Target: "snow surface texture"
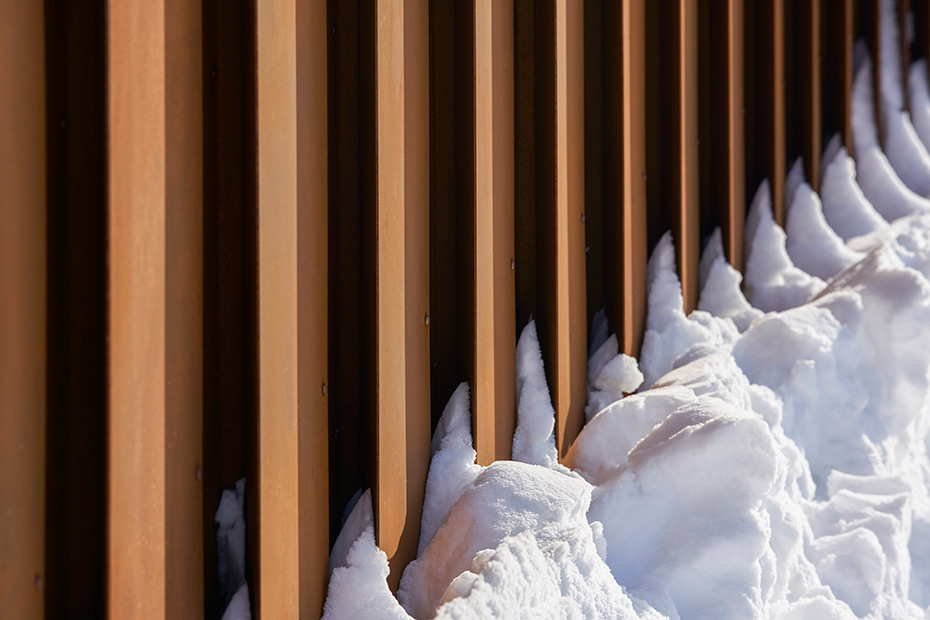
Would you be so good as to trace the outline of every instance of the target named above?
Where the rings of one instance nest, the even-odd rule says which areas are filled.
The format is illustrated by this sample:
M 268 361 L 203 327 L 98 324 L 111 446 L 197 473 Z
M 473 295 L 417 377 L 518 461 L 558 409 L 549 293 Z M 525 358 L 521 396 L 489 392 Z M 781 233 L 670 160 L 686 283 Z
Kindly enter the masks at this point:
M 221 596 L 225 610 L 222 620 L 247 620 L 251 618 L 248 586 L 245 577 L 245 534 L 244 501 L 246 478 L 237 481 L 235 490 L 226 489 L 222 492 L 220 502 L 215 515 L 217 530 L 218 570 Z
M 519 423 L 513 452 L 527 461 L 477 466 L 472 445 L 467 387 L 458 387 L 437 428 L 423 518 L 420 554 L 404 573 L 396 599 L 387 587 L 387 558 L 374 544 L 370 495 L 358 502 L 344 530 L 353 542 L 333 569 L 325 618 L 919 618 L 930 612 L 930 379 L 930 214 L 902 219 L 849 245 L 865 257 L 836 276 L 806 303 L 764 315 L 757 311 L 738 329 L 732 317 L 748 309 L 738 289 L 738 274 L 725 270 L 718 236 L 707 246 L 701 271 L 705 290 L 719 276 L 729 292 L 716 317 L 706 312 L 684 316 L 670 237 L 662 240 L 651 258 L 649 272 L 651 349 L 644 345 L 641 375 L 634 360 L 619 354 L 615 336 L 607 337 L 589 361 L 589 389 L 607 404 L 593 414 L 566 457 L 572 471 L 555 464 L 552 439 L 553 415 L 534 326 L 529 324 L 518 343 Z M 643 377 L 653 389 L 631 393 Z M 798 269 L 783 260 L 782 271 Z

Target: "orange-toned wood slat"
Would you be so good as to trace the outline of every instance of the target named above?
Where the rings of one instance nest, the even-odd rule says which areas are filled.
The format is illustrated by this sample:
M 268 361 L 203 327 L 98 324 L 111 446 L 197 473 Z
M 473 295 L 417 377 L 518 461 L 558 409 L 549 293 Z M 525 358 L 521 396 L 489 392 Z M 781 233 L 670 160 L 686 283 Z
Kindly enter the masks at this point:
M 429 6 L 427 0 L 404 0 L 404 66 L 403 75 L 404 101 L 404 232 L 406 345 L 406 405 L 405 414 L 406 436 L 406 524 L 399 551 L 394 557 L 395 576 L 399 576 L 406 564 L 415 558 L 429 463 L 431 434 L 429 321 L 430 309 L 430 259 L 429 87 Z
M 685 313 L 696 308 L 698 293 L 698 267 L 700 252 L 698 129 L 698 24 L 697 3 L 684 0 L 672 2 L 649 3 L 647 7 L 647 91 L 647 145 L 647 196 L 650 244 L 654 244 L 666 230 L 671 229 L 676 249 L 678 275 L 681 281 Z
M 254 607 L 261 618 L 298 618 L 300 597 L 299 474 L 299 429 L 303 422 L 299 414 L 300 393 L 298 307 L 298 267 L 297 82 L 296 11 L 295 0 L 274 0 L 255 3 L 255 200 L 257 232 L 256 255 L 256 324 L 257 368 L 256 479 L 250 488 L 257 496 L 257 522 L 249 529 L 257 536 L 258 574 L 253 576 Z
M 513 4 L 508 0 L 476 0 L 474 7 L 474 167 L 475 171 L 474 210 L 474 320 L 475 324 L 473 392 L 474 432 L 479 464 L 485 465 L 495 460 L 509 459 L 515 423 L 515 357 L 514 240 L 514 55 Z
M 604 187 L 605 179 L 604 156 L 604 115 L 603 25 L 603 0 L 587 0 L 584 9 L 584 40 L 585 84 L 584 106 L 585 126 L 585 226 L 587 286 L 587 325 L 591 327 L 594 314 L 606 308 L 605 254 L 607 238 L 604 222 Z M 616 330 L 617 324 L 609 326 Z
M 378 544 L 387 554 L 391 568 L 389 583 L 396 589 L 403 567 L 414 558 L 417 542 L 416 523 L 408 522 L 408 505 L 406 392 L 408 367 L 405 306 L 406 300 L 406 140 L 405 77 L 406 59 L 404 41 L 406 17 L 404 3 L 379 0 L 374 7 L 374 135 L 376 159 L 374 173 L 374 297 L 373 352 L 374 450 L 374 491 L 375 533 Z
M 614 111 L 604 115 L 604 167 L 606 171 L 604 191 L 605 223 L 609 236 L 605 246 L 605 289 L 609 322 L 618 332 L 622 351 L 636 357 L 639 353 L 645 326 L 646 304 L 646 265 L 647 257 L 646 234 L 645 79 L 645 0 L 624 0 L 620 2 L 606 2 L 603 6 L 603 67 L 604 109 Z
M 16 0 L 0 1 L 0 40 L 4 41 L 0 61 L 0 185 L 3 189 L 0 212 L 0 340 L 3 344 L 0 354 L 0 560 L 0 616 L 12 618 L 40 618 L 44 616 L 45 538 L 46 323 L 46 172 L 44 19 L 43 4 Z
M 199 1 L 165 0 L 166 154 L 165 288 L 166 422 L 166 549 L 169 555 L 166 570 L 166 615 L 171 618 L 204 613 L 203 496 L 203 319 L 203 88 L 202 7 Z
M 806 180 L 815 191 L 819 191 L 820 165 L 822 142 L 821 59 L 821 24 L 820 3 L 817 1 L 801 2 L 800 12 L 801 24 L 800 90 L 801 104 L 801 153 L 803 157 Z
M 851 114 L 852 70 L 852 61 L 854 22 L 854 11 L 853 0 L 821 0 L 821 14 L 829 16 L 829 19 L 821 19 L 822 36 L 822 119 L 824 136 L 828 138 L 836 133 L 840 134 L 847 152 L 851 153 L 853 148 Z
M 298 411 L 299 437 L 300 617 L 311 618 L 321 615 L 328 582 L 329 526 L 328 351 L 328 299 L 324 292 L 328 290 L 328 177 L 328 101 L 327 0 L 312 0 L 297 3 L 296 41 L 297 61 L 297 283 Z
M 556 442 L 560 457 L 565 455 L 583 425 L 586 396 L 586 351 L 587 347 L 584 236 L 584 120 L 583 7 L 581 3 L 564 0 L 553 0 L 536 6 L 537 153 L 538 205 L 537 213 L 540 339 L 556 416 Z
M 745 169 L 743 33 L 744 8 L 742 0 L 727 0 L 723 2 L 706 2 L 701 5 L 700 47 L 705 54 L 700 57 L 701 133 L 700 141 L 701 201 L 708 212 L 701 217 L 716 217 L 711 226 L 720 226 L 727 260 L 736 268 L 742 270 L 744 266 L 743 247 L 743 232 L 745 216 Z
M 762 0 L 746 4 L 746 48 L 751 58 L 747 57 L 745 68 L 747 91 L 747 132 L 746 151 L 749 164 L 747 193 L 753 195 L 762 179 L 768 179 L 771 192 L 774 216 L 778 225 L 785 226 L 785 204 L 784 187 L 786 168 L 785 84 L 785 13 L 784 0 Z

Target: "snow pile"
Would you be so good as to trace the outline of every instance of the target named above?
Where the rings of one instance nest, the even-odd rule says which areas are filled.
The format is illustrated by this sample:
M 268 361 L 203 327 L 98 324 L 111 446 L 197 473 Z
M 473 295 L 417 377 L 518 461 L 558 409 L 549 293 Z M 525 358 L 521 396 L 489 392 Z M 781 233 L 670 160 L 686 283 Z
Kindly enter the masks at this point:
M 246 582 L 245 549 L 245 531 L 244 502 L 246 479 L 242 478 L 236 482 L 235 490 L 226 489 L 222 492 L 220 502 L 215 516 L 217 543 L 218 572 L 222 605 L 225 610 L 222 620 L 249 620 L 251 616 L 248 586 Z
M 926 59 L 921 59 L 910 64 L 908 80 L 909 107 L 911 112 L 914 128 L 925 148 L 930 148 L 930 86 L 928 86 L 928 68 Z
M 847 241 L 855 237 L 880 230 L 885 227 L 886 222 L 875 210 L 863 193 L 856 180 L 856 164 L 841 144 L 839 135 L 835 135 L 826 148 L 826 152 L 834 154 L 829 157 L 825 156 L 821 185 L 821 194 L 823 214 L 830 228 L 843 239 Z

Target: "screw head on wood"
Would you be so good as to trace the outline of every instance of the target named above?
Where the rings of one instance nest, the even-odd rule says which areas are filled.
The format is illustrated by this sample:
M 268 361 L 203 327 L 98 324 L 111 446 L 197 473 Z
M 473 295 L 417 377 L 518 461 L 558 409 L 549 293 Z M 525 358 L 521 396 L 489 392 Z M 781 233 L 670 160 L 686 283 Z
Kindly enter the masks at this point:
M 424 320 L 425 325 L 428 326 L 430 325 L 430 316 L 427 314 L 426 313 Z
M 321 384 L 323 385 L 322 386 L 321 390 L 323 395 L 326 395 L 327 393 L 327 384 L 325 382 Z

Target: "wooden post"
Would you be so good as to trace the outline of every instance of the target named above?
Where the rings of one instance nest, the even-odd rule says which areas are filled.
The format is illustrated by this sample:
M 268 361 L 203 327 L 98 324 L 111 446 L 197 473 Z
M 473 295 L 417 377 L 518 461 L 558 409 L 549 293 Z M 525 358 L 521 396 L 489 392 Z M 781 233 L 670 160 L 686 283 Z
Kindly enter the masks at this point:
M 815 192 L 819 191 L 820 169 L 820 160 L 822 148 L 822 129 L 821 72 L 821 24 L 820 3 L 816 1 L 801 3 L 801 23 L 802 39 L 800 63 L 801 131 L 801 153 L 803 157 L 805 174 L 806 179 Z M 830 20 L 835 19 L 831 13 Z
M 329 401 L 328 339 L 329 227 L 328 219 L 329 181 L 328 154 L 328 28 L 326 0 L 310 0 L 297 3 L 296 37 L 297 71 L 296 111 L 297 115 L 297 327 L 299 458 L 298 462 L 300 550 L 300 617 L 309 618 L 321 615 L 329 581 Z
M 619 332 L 622 351 L 630 355 L 638 356 L 645 327 L 646 301 L 646 265 L 647 259 L 646 236 L 645 79 L 645 0 L 624 0 L 620 2 L 606 2 L 603 7 L 603 25 L 604 109 L 612 112 L 605 115 L 604 143 L 604 168 L 614 172 L 606 176 L 604 194 L 606 229 L 615 241 L 606 245 L 605 254 L 607 262 L 605 272 L 609 323 Z
M 0 137 L 0 187 L 4 188 L 0 206 L 0 328 L 0 458 L 0 615 L 11 618 L 39 618 L 44 617 L 45 543 L 46 319 L 46 165 L 44 18 L 43 3 L 20 0 L 0 1 L 0 36 L 5 50 L 0 56 Z
M 479 464 L 486 465 L 493 461 L 509 459 L 515 423 L 515 308 L 514 289 L 514 53 L 513 4 L 508 0 L 476 0 L 474 7 L 474 173 L 474 252 L 472 256 L 474 301 L 473 390 L 474 432 Z

